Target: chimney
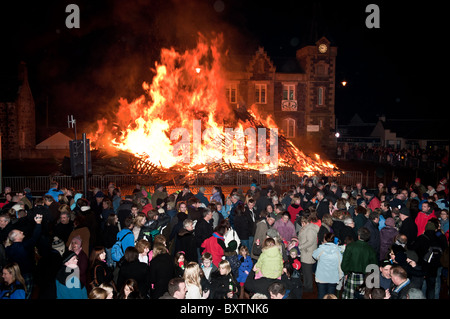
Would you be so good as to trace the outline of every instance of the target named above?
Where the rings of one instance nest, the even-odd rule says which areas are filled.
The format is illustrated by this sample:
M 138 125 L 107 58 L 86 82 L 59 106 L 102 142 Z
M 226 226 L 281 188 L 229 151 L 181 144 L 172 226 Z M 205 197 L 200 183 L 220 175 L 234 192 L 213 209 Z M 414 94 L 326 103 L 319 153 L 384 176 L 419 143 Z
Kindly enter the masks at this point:
M 26 63 L 23 61 L 22 60 L 19 64 L 18 69 L 18 78 L 21 83 L 28 82 L 28 78 L 27 69 Z

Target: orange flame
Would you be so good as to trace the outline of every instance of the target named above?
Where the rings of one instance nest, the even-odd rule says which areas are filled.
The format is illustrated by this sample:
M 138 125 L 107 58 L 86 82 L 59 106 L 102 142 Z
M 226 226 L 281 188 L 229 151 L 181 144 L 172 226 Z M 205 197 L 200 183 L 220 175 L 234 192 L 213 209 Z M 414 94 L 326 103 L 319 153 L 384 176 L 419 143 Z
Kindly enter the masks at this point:
M 98 121 L 98 131 L 87 136 L 100 147 L 112 146 L 116 149 L 129 152 L 164 170 L 205 170 L 211 159 L 220 160 L 227 163 L 238 162 L 239 156 L 249 156 L 251 138 L 244 137 L 246 149 L 243 154 L 238 152 L 238 138 L 233 138 L 234 151 L 230 152 L 222 149 L 226 142 L 225 129 L 233 127 L 235 134 L 240 135 L 253 124 L 235 118 L 233 109 L 229 106 L 225 93 L 224 69 L 221 63 L 222 57 L 221 49 L 223 42 L 222 35 L 210 41 L 200 34 L 197 48 L 180 53 L 173 48 L 161 50 L 160 63 L 156 62 L 153 70 L 155 74 L 151 84 L 144 82 L 142 86 L 146 93 L 129 103 L 126 99 L 119 99 L 119 109 L 116 115 L 117 135 L 112 137 L 112 131 L 105 128 L 107 124 L 105 119 Z M 293 170 L 322 172 L 337 169 L 333 163 L 322 161 L 317 153 L 314 160 L 308 157 L 288 140 L 287 141 L 292 148 L 291 154 L 278 156 L 278 166 L 290 166 Z M 276 124 L 271 116 L 263 117 L 253 105 L 248 112 L 267 128 L 277 128 Z M 271 168 L 270 163 L 257 163 L 242 163 L 243 167 L 262 171 Z M 199 132 L 198 119 L 201 124 L 200 137 Z M 180 131 L 175 135 L 176 128 Z M 188 132 L 188 137 L 182 134 Z

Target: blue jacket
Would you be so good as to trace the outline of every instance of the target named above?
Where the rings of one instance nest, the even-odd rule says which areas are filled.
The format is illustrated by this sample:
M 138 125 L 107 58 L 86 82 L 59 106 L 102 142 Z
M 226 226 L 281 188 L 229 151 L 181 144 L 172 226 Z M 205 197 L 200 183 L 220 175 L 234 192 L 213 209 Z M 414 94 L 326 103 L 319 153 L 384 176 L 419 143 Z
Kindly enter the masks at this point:
M 321 245 L 313 252 L 312 257 L 317 260 L 317 266 L 315 276 L 317 282 L 322 283 L 338 283 L 340 278 L 344 275 L 340 268 L 340 265 L 342 261 L 342 254 L 337 244 L 331 243 L 326 243 Z
M 0 299 L 25 299 L 26 294 L 24 289 L 22 285 L 19 281 L 17 281 L 9 286 L 1 287 L 0 294 Z
M 252 270 L 253 266 L 253 264 L 252 260 L 250 256 L 247 256 L 241 264 L 239 268 L 239 270 L 237 280 L 238 282 L 243 283 L 246 281 L 248 274 Z M 239 259 L 243 257 L 240 255 L 238 255 Z M 247 270 L 247 274 L 246 272 Z
M 121 231 L 117 233 L 116 240 L 118 240 L 124 237 L 121 243 L 124 253 L 126 249 L 126 248 L 135 246 L 135 241 L 133 232 L 129 229 L 122 229 Z M 128 233 L 131 233 L 131 235 L 124 236 Z
M 57 299 L 87 299 L 87 292 L 86 287 L 74 287 L 70 288 L 56 280 Z

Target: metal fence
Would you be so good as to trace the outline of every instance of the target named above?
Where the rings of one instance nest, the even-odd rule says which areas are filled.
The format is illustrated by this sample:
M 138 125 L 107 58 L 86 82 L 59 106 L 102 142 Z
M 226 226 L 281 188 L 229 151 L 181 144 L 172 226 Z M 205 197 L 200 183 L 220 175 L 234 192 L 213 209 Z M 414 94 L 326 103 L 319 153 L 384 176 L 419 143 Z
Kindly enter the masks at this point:
M 165 180 L 167 185 L 178 187 L 186 182 L 196 188 L 200 186 L 212 186 L 217 185 L 228 186 L 247 187 L 254 181 L 261 185 L 268 185 L 271 178 L 274 178 L 277 184 L 283 187 L 298 184 L 302 179 L 304 175 L 311 176 L 311 172 L 301 171 L 280 171 L 275 175 L 269 175 L 261 174 L 257 171 L 247 171 L 241 172 L 231 171 L 233 172 L 213 173 L 191 173 L 185 172 L 161 174 L 143 175 L 92 175 L 88 177 L 88 187 L 97 187 L 101 189 L 107 189 L 110 182 L 122 188 L 127 186 L 132 188 L 137 184 L 145 185 L 152 191 L 157 180 Z M 3 177 L 3 186 L 9 186 L 14 191 L 20 191 L 28 187 L 34 192 L 38 193 L 43 192 L 47 192 L 52 181 L 57 181 L 60 187 L 72 187 L 78 190 L 83 190 L 83 178 L 73 178 L 70 176 L 15 176 L 11 177 Z M 345 171 L 340 175 L 333 178 L 341 185 L 354 185 L 358 182 L 364 182 L 364 176 L 362 172 L 354 171 Z

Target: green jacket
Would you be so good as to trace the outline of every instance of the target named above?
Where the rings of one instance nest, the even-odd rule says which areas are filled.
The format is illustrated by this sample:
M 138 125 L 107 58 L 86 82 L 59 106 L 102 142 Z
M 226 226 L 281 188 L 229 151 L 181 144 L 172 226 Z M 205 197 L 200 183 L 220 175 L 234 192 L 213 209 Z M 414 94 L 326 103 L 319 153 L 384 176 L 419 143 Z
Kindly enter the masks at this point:
M 366 273 L 366 267 L 371 264 L 379 265 L 378 263 L 375 250 L 371 247 L 368 243 L 361 240 L 358 240 L 347 245 L 344 252 L 342 261 L 341 266 L 342 271 L 346 274 L 348 274 L 351 272 L 362 273 Z

